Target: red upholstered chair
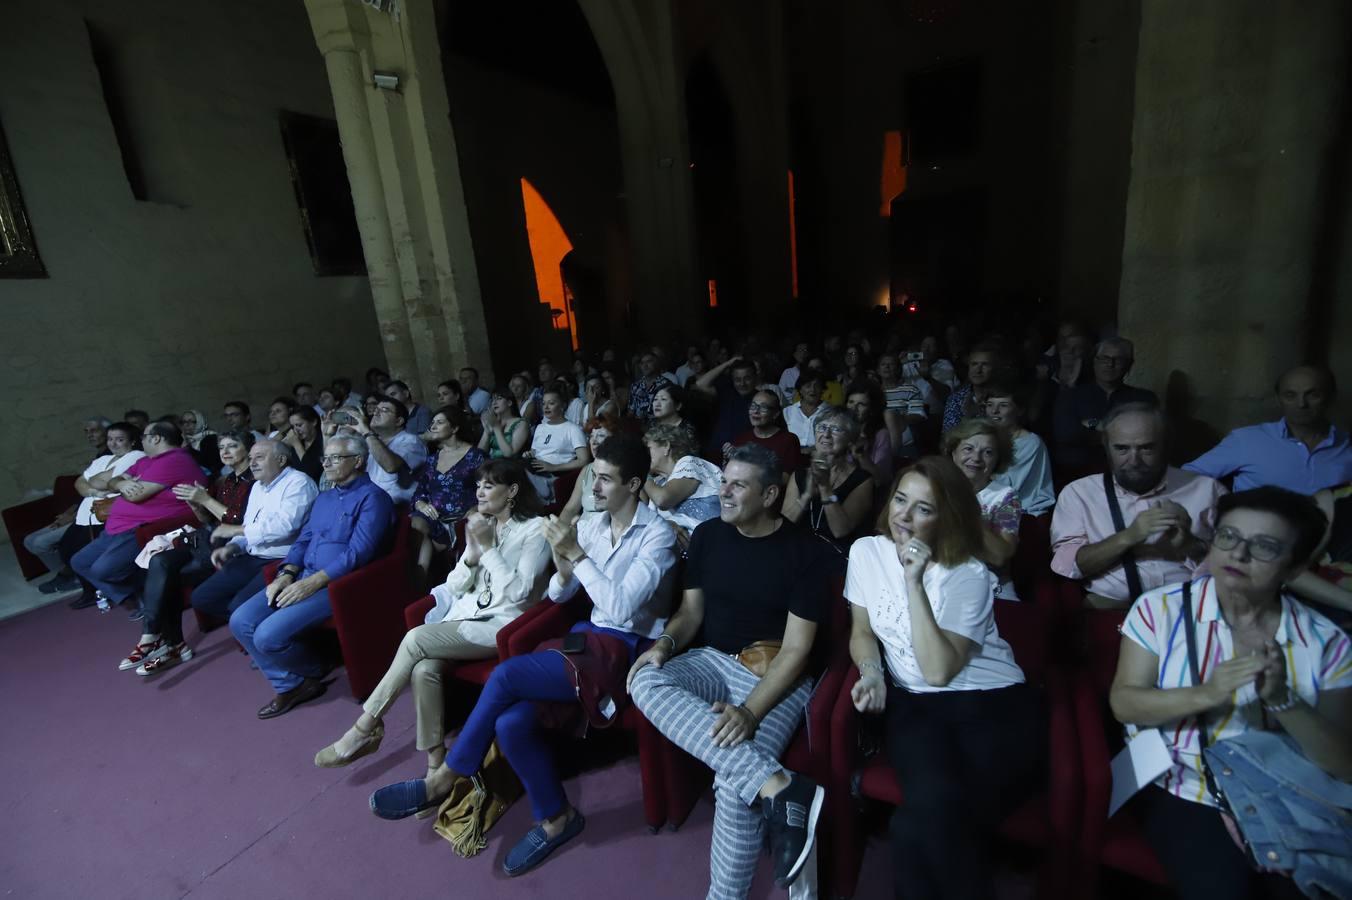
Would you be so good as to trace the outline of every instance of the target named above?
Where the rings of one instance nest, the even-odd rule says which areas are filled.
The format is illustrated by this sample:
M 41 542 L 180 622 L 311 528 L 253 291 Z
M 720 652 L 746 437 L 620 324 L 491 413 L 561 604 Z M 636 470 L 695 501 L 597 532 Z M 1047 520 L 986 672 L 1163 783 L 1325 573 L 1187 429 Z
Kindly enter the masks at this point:
M 410 584 L 408 551 L 410 528 L 406 505 L 395 505 L 396 529 L 389 550 L 366 565 L 331 582 L 328 588 L 333 615 L 320 626 L 335 631 L 353 695 L 359 703 L 368 696 L 388 669 L 404 633 L 404 610 L 415 594 Z M 270 582 L 281 564 L 280 559 L 264 568 L 264 582 Z
M 1032 604 L 996 601 L 996 620 L 1000 634 L 1009 644 L 1030 683 L 1043 685 L 1049 728 L 1047 786 L 1008 816 L 999 829 L 1002 837 L 1041 849 L 1045 855 L 1039 886 L 1041 897 L 1060 898 L 1068 889 L 1077 830 L 1081 825 L 1079 755 L 1068 685 L 1062 669 L 1050 660 L 1051 633 L 1045 612 Z M 882 752 L 863 762 L 858 753 L 859 716 L 849 694 L 859 674 L 851 664 L 841 683 L 830 722 L 832 778 L 828 785 L 828 805 L 833 808 L 833 845 L 831 883 L 836 896 L 852 896 L 856 888 L 867 837 L 853 792 L 857 789 L 858 798 L 896 805 L 905 802 L 904 790 Z
M 62 512 L 81 499 L 74 489 L 77 475 L 65 475 L 54 478 L 52 494 L 5 508 L 0 514 L 24 578 L 30 580 L 38 577 L 49 571 L 39 559 L 24 548 L 23 540 L 26 536 L 47 526 Z
M 579 469 L 559 473 L 555 476 L 554 487 L 554 502 L 547 507 L 547 514 L 558 515 L 568 501 L 581 472 Z
M 1167 876 L 1128 807 L 1109 819 L 1107 813 L 1111 787 L 1110 761 L 1121 745 L 1122 728 L 1113 718 L 1108 707 L 1108 693 L 1116 671 L 1121 639 L 1119 631 L 1126 612 L 1085 610 L 1079 626 L 1086 652 L 1076 679 L 1074 699 L 1084 784 L 1084 819 L 1078 844 L 1080 855 L 1076 881 L 1082 887 L 1084 896 L 1094 897 L 1101 866 L 1107 866 L 1159 885 L 1167 884 Z
M 168 517 L 141 525 L 135 530 L 138 546 L 143 547 L 156 535 L 164 534 L 189 524 L 200 525 L 199 521 L 193 513 L 186 513 L 176 516 Z M 204 633 L 223 624 L 222 620 L 214 619 L 194 609 L 199 629 Z M 184 611 L 191 608 L 191 586 L 184 585 L 181 589 L 181 594 Z

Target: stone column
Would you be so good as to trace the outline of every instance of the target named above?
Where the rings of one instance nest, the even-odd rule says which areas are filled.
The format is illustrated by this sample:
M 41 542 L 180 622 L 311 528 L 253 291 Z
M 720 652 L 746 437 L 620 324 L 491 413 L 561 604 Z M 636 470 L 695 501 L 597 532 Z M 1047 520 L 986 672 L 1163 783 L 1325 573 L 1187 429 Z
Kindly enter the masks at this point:
M 1137 367 L 1132 380 L 1165 395 L 1192 400 L 1194 414 L 1220 430 L 1273 417 L 1272 386 L 1279 372 L 1304 358 L 1312 329 L 1328 328 L 1329 322 L 1310 320 L 1314 255 L 1331 200 L 1325 185 L 1335 139 L 1344 119 L 1352 6 L 1340 0 L 1279 4 L 1246 0 L 1201 0 L 1188 4 L 1143 0 L 1141 11 L 1132 148 L 1119 307 L 1120 331 L 1137 342 Z
M 677 331 L 691 332 L 699 327 L 707 295 L 698 281 L 693 192 L 684 97 L 684 71 L 677 54 L 675 16 L 672 0 L 636 0 L 620 4 L 604 0 L 579 0 L 611 77 L 616 102 L 621 143 L 626 203 L 634 260 L 634 293 L 629 306 L 634 335 L 650 339 Z
M 375 147 L 365 95 L 369 81 L 360 58 L 347 5 L 341 2 L 308 2 L 308 8 L 315 37 L 326 65 L 351 192 L 388 369 L 407 373 L 416 369 L 410 332 L 404 310 L 383 188 L 379 177 Z
M 341 51 L 344 100 L 339 100 L 340 84 L 334 79 L 335 102 L 354 198 L 359 189 L 381 199 L 381 215 L 359 216 L 370 269 L 371 245 L 381 249 L 379 276 L 399 298 L 397 316 L 391 305 L 378 306 L 392 374 L 409 382 L 419 399 L 434 395 L 435 385 L 468 363 L 487 373 L 493 370 L 444 79 L 433 5 L 424 3 L 400 4 L 397 15 L 363 6 L 355 0 L 305 0 L 318 43 L 327 60 Z M 375 70 L 398 76 L 398 90 L 377 89 L 371 81 Z M 357 61 L 355 95 L 348 54 Z M 360 144 L 360 153 L 347 150 L 349 140 Z

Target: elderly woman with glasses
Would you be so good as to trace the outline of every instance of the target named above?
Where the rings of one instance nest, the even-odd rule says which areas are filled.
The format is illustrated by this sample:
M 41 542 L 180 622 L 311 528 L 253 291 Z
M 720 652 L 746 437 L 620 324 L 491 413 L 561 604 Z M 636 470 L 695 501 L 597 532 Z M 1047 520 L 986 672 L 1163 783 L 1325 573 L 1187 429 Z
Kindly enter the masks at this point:
M 859 466 L 850 452 L 859 435 L 860 424 L 848 411 L 832 408 L 817 419 L 814 430 L 815 438 L 809 465 L 798 470 L 788 484 L 782 514 L 788 521 L 804 524 L 815 534 L 844 554 L 865 525 L 873 503 L 874 483 L 869 473 Z
M 1272 486 L 1222 496 L 1217 505 L 1218 521 L 1206 560 L 1210 574 L 1145 592 L 1135 602 L 1123 623 L 1120 657 L 1110 696 L 1112 711 L 1130 735 L 1156 728 L 1169 753 L 1170 767 L 1137 797 L 1146 835 L 1182 899 L 1260 896 L 1245 852 L 1233 840 L 1202 770 L 1201 748 L 1257 730 L 1284 732 L 1306 760 L 1340 781 L 1352 779 L 1352 649 L 1347 635 L 1285 590 L 1284 584 L 1304 571 L 1327 526 L 1325 516 L 1311 498 Z M 1274 885 L 1294 896 L 1291 884 Z

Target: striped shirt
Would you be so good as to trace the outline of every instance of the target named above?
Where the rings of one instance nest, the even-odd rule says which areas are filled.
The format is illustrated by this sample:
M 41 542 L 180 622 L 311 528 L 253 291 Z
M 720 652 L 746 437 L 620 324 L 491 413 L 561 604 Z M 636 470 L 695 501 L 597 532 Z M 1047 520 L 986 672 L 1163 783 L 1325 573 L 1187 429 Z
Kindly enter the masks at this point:
M 1273 640 L 1284 652 L 1289 689 L 1313 707 L 1323 691 L 1352 687 L 1352 641 L 1331 622 L 1285 593 L 1281 596 L 1282 614 Z M 1158 688 L 1165 689 L 1192 686 L 1182 612 L 1182 584 L 1173 584 L 1145 592 L 1133 605 L 1122 626 L 1123 635 L 1159 659 Z M 1158 727 L 1175 764 L 1154 783 L 1180 798 L 1214 806 L 1201 773 L 1198 716 L 1184 718 Z M 1203 575 L 1192 582 L 1193 615 L 1200 677 L 1204 683 L 1216 666 L 1235 655 L 1231 630 L 1221 614 L 1212 577 Z M 1211 743 L 1233 738 L 1249 730 L 1277 730 L 1280 726 L 1275 717 L 1265 712 L 1252 682 L 1235 691 L 1233 706 L 1203 713 Z M 1141 729 L 1129 724 L 1126 729 L 1129 739 Z

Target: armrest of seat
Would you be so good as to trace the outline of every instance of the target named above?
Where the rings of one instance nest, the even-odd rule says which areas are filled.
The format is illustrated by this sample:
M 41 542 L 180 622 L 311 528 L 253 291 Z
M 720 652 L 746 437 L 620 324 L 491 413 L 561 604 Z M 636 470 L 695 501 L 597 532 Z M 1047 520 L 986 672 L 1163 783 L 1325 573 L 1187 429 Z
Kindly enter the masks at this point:
M 858 668 L 851 662 L 843 671 L 837 686 L 836 700 L 832 705 L 829 721 L 829 753 L 833 771 L 842 779 L 844 786 L 848 786 L 849 779 L 857 765 L 859 713 L 855 708 L 850 691 L 859 678 Z
M 22 540 L 28 535 L 49 525 L 61 511 L 60 503 L 52 496 L 45 496 L 5 508 L 0 514 L 23 575 L 27 579 L 35 578 L 45 573 L 48 569 L 38 558 L 27 551 Z
M 194 514 L 190 511 L 140 524 L 135 531 L 138 545 L 143 547 L 154 537 L 188 525 L 197 525 L 201 524 Z
M 1079 761 L 1080 779 L 1083 786 L 1082 805 L 1083 810 L 1080 845 L 1088 860 L 1097 860 L 1105 835 L 1111 786 L 1110 752 L 1105 731 L 1104 710 L 1105 699 L 1085 674 L 1071 682 L 1069 690 L 1073 710 Z
M 592 605 L 590 599 L 582 591 L 563 604 L 557 604 L 546 599 L 502 630 L 513 629 L 505 636 L 509 657 L 530 653 L 544 641 L 563 636 L 577 622 L 589 615 Z M 499 637 L 500 654 L 505 639 L 501 631 Z
M 435 599 L 430 594 L 409 603 L 404 609 L 404 620 L 406 628 L 410 630 L 423 623 L 427 614 L 435 605 Z

